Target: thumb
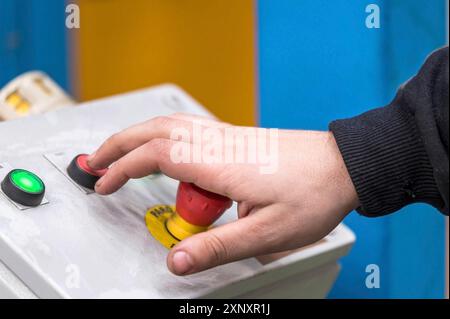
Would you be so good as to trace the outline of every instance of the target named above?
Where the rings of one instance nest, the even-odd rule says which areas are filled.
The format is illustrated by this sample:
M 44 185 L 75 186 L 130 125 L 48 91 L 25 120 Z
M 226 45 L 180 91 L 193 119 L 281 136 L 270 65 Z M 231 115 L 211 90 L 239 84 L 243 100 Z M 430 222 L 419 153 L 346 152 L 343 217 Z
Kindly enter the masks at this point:
M 170 252 L 167 258 L 167 264 L 170 271 L 177 275 L 186 275 L 202 271 L 223 264 L 276 251 L 279 246 L 280 236 L 274 218 L 276 214 L 275 210 L 268 207 L 238 220 L 209 230 L 186 239 L 177 244 Z

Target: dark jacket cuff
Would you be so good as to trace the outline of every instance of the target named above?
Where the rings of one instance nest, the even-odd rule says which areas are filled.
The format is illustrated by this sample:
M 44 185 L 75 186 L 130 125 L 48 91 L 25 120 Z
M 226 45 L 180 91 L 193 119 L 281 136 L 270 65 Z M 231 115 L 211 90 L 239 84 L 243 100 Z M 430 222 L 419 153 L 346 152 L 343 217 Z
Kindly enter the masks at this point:
M 353 118 L 335 121 L 330 124 L 330 128 L 335 138 L 359 197 L 360 205 L 358 212 L 367 216 L 380 216 L 394 212 L 411 203 L 420 202 L 429 203 L 442 211 L 445 206 L 434 179 L 433 170 L 423 143 L 412 115 L 398 107 L 394 101 L 391 105 L 373 110 Z

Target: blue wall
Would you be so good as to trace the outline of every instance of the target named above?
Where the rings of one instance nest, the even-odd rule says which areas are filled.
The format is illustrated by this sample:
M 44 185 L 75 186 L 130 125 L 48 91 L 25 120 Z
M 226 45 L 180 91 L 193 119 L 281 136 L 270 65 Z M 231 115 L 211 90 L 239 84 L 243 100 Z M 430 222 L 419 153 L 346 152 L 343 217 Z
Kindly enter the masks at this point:
M 414 74 L 431 51 L 445 44 L 445 0 L 393 0 L 387 1 L 337 0 L 333 1 L 315 0 L 258 0 L 259 92 L 259 122 L 265 127 L 295 128 L 325 130 L 332 119 L 354 116 L 368 109 L 387 104 L 393 97 L 398 86 Z M 343 260 L 343 270 L 330 296 L 337 298 L 345 297 L 376 298 L 444 297 L 444 274 L 445 232 L 444 217 L 432 208 L 421 205 L 414 205 L 390 216 L 374 219 L 369 219 L 352 212 L 345 221 L 357 234 L 357 241 L 350 255 Z M 381 11 L 381 29 L 369 29 L 365 27 L 365 6 L 371 3 L 379 4 Z M 379 264 L 381 271 L 381 289 L 367 289 L 365 285 L 365 267 L 372 263 Z
M 41 70 L 47 73 L 59 84 L 64 88 L 68 88 L 68 75 L 65 18 L 65 0 L 0 0 L 0 87 L 19 74 L 31 70 Z

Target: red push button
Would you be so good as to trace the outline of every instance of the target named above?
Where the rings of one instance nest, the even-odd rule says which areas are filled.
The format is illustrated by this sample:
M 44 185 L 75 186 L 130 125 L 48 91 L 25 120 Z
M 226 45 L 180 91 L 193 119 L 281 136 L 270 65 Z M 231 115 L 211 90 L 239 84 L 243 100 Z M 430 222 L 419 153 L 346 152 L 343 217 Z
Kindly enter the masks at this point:
M 103 176 L 107 171 L 107 169 L 98 170 L 94 170 L 88 166 L 87 161 L 88 155 L 86 154 L 81 154 L 76 157 L 77 165 L 85 172 L 91 175 L 93 175 L 99 177 Z
M 88 155 L 86 154 L 79 154 L 73 159 L 67 169 L 68 175 L 78 184 L 82 186 L 90 189 L 94 189 L 96 183 L 100 178 L 102 176 L 106 173 L 108 169 L 94 170 L 89 167 L 87 163 L 87 159 Z

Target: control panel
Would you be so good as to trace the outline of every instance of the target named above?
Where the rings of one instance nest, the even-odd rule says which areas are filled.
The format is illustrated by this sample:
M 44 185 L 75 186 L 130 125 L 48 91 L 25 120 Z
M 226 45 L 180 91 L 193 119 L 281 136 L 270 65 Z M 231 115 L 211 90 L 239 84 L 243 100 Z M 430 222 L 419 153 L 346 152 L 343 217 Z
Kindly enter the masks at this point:
M 178 297 L 195 296 L 213 287 L 220 286 L 234 278 L 251 273 L 258 268 L 258 262 L 251 260 L 227 265 L 215 270 L 183 278 L 171 274 L 166 267 L 167 248 L 151 235 L 146 227 L 145 216 L 148 209 L 158 204 L 175 203 L 178 182 L 160 174 L 136 180 L 132 180 L 116 193 L 109 196 L 100 196 L 92 191 L 94 183 L 104 172 L 92 171 L 86 164 L 86 154 L 90 153 L 112 134 L 134 124 L 159 115 L 166 115 L 180 111 L 205 115 L 209 114 L 186 94 L 173 85 L 167 85 L 56 111 L 8 122 L 0 123 L 1 174 L 0 219 L 0 259 L 40 297 L 73 297 L 77 298 L 126 296 L 141 297 Z
M 174 85 L 164 85 L 100 100 L 43 114 L 0 123 L 0 261 L 27 287 L 38 297 L 63 298 L 185 298 L 205 296 L 218 291 L 224 292 L 221 296 L 231 296 L 222 287 L 253 281 L 252 285 L 245 284 L 240 292 L 259 286 L 254 278 L 267 278 L 259 282 L 268 284 L 272 277 L 265 277 L 268 271 L 290 270 L 285 274 L 291 276 L 303 259 L 318 255 L 317 262 L 331 262 L 348 251 L 355 237 L 342 225 L 331 235 L 340 240 L 327 240 L 315 254 L 296 253 L 269 263 L 252 258 L 222 266 L 197 274 L 181 277 L 171 274 L 165 265 L 168 251 L 176 242 L 216 224 L 226 223 L 237 218 L 236 206 L 227 198 L 207 192 L 189 183 L 180 183 L 162 174 L 156 174 L 130 181 L 116 193 L 108 196 L 100 196 L 93 191 L 94 183 L 106 172 L 92 170 L 86 163 L 86 156 L 94 150 L 109 136 L 129 126 L 153 117 L 179 112 L 209 115 L 207 111 L 187 94 Z M 324 251 L 329 253 L 329 260 L 323 257 Z M 199 202 L 203 208 L 199 211 Z

